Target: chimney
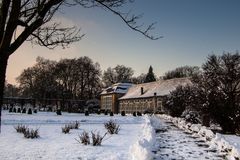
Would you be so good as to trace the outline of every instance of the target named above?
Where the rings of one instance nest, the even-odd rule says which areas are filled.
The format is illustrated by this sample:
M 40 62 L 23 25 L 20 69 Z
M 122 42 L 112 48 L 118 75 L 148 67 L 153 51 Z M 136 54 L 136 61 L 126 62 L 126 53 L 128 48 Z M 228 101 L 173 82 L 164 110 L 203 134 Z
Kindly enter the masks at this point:
M 143 87 L 141 87 L 141 95 L 143 95 L 144 94 L 143 89 Z

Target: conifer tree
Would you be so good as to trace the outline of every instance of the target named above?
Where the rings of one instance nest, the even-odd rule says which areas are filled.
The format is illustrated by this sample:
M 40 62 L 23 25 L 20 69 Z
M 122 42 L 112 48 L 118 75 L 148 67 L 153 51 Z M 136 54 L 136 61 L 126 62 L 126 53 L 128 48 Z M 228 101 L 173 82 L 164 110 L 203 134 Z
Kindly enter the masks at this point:
M 150 65 L 149 70 L 146 76 L 144 83 L 152 82 L 156 81 L 155 74 L 154 76 L 152 65 L 151 67 Z

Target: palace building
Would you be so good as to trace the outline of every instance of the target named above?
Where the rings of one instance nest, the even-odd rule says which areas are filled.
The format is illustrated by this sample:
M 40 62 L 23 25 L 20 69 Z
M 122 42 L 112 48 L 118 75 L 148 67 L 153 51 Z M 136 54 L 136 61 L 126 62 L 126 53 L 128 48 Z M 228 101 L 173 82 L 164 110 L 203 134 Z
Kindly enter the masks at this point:
M 162 103 L 165 97 L 170 94 L 170 92 L 174 90 L 179 86 L 183 86 L 190 85 L 191 81 L 187 78 L 174 78 L 176 79 L 162 80 L 161 80 L 154 82 L 139 84 L 135 85 L 127 83 L 119 83 L 112 86 L 104 90 L 101 95 L 101 109 L 104 110 L 108 110 L 117 113 L 124 111 L 127 113 L 139 112 L 143 113 L 147 113 L 164 112 L 163 106 Z
M 107 88 L 102 91 L 101 96 L 101 102 L 100 107 L 101 105 L 101 110 L 107 111 L 115 113 L 119 113 L 119 108 L 118 99 L 125 95 L 126 94 L 128 90 L 132 85 L 131 83 L 119 83 L 112 85 L 113 86 Z

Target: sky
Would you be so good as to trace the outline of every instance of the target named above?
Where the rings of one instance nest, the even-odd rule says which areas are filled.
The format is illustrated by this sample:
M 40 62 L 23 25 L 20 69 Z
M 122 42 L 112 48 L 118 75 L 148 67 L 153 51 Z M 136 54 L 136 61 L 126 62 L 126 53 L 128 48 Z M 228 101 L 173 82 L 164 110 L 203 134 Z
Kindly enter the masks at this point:
M 59 60 L 63 58 L 77 58 L 83 56 L 88 56 L 95 62 L 99 63 L 103 72 L 109 67 L 114 67 L 119 64 L 133 68 L 136 77 L 142 73 L 147 73 L 151 64 L 154 72 L 157 77 L 164 75 L 165 72 L 184 65 L 201 66 L 206 60 L 208 55 L 213 54 L 221 55 L 224 52 L 230 52 L 234 53 L 239 50 L 240 44 L 240 14 L 239 10 L 240 4 L 240 0 L 135 0 L 134 4 L 129 4 L 122 9 L 124 11 L 144 15 L 139 21 L 139 24 L 149 24 L 156 22 L 155 30 L 151 34 L 164 37 L 155 41 L 147 39 L 142 35 L 130 29 L 120 18 L 108 11 L 101 8 L 94 8 L 86 9 L 79 6 L 68 8 L 64 8 L 55 15 L 54 20 L 68 26 L 78 26 L 85 35 L 82 40 L 71 45 L 66 49 L 59 48 L 51 50 L 39 46 L 33 45 L 29 42 L 25 42 L 9 59 L 7 71 L 7 81 L 12 84 L 16 84 L 16 77 L 20 75 L 23 70 L 34 65 L 35 61 L 38 56 L 53 60 Z

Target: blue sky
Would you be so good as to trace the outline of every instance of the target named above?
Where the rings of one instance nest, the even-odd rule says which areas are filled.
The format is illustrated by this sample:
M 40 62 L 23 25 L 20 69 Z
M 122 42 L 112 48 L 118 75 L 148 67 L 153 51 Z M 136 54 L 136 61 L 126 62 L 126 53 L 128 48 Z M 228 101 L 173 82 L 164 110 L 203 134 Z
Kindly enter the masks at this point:
M 70 48 L 62 50 L 61 48 L 50 50 L 37 46 L 33 46 L 29 43 L 25 43 L 15 54 L 10 57 L 7 73 L 7 80 L 11 83 L 15 83 L 15 77 L 19 75 L 23 69 L 33 65 L 37 56 L 41 56 L 49 59 L 56 60 L 63 58 L 76 58 L 82 56 L 88 56 L 96 62 L 99 62 L 103 71 L 108 67 L 113 67 L 118 64 L 122 64 L 131 67 L 135 70 L 135 75 L 147 72 L 150 65 L 152 65 L 156 76 L 161 76 L 167 71 L 183 65 L 195 65 L 200 66 L 206 59 L 209 54 L 221 54 L 225 51 L 232 52 L 239 50 L 240 42 L 240 14 L 239 10 L 240 4 L 240 0 L 135 0 L 135 3 L 129 5 L 123 10 L 127 11 L 131 9 L 133 13 L 139 14 L 144 13 L 143 18 L 138 22 L 148 24 L 152 22 L 157 22 L 156 28 L 152 34 L 163 36 L 165 37 L 156 41 L 152 41 L 131 30 L 117 17 L 111 13 L 101 9 L 84 9 L 80 7 L 64 8 L 62 12 L 56 15 L 56 21 L 60 21 L 65 25 L 75 25 L 82 28 L 82 32 L 87 34 L 81 41 L 70 46 Z

